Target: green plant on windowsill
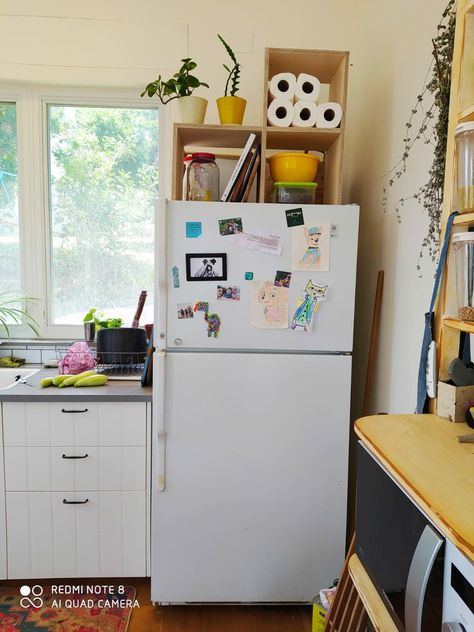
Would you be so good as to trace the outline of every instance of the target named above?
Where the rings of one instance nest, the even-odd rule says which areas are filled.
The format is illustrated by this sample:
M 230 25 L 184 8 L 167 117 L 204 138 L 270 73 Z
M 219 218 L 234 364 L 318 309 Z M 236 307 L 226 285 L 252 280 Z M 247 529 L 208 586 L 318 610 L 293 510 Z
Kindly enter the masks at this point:
M 10 338 L 10 330 L 9 326 L 26 324 L 38 337 L 38 324 L 34 318 L 30 316 L 26 310 L 15 307 L 19 304 L 23 304 L 27 300 L 35 300 L 12 291 L 0 292 L 0 336 L 5 332 L 7 338 Z
M 107 318 L 103 312 L 97 312 L 97 308 L 90 308 L 89 312 L 84 316 L 83 321 L 84 323 L 93 321 L 95 324 L 96 331 L 103 328 L 117 328 L 123 326 L 123 319 L 119 318 L 112 318 L 114 317 Z

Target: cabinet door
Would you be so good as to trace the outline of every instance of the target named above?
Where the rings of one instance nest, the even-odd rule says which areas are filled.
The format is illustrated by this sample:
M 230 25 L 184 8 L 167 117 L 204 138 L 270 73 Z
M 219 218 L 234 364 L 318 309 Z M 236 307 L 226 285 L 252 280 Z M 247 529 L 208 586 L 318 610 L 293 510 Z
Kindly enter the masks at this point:
M 22 491 L 87 490 L 94 491 L 145 490 L 146 446 L 102 447 L 89 446 L 75 447 L 64 446 L 60 447 L 11 446 L 4 449 L 5 459 L 5 486 L 7 491 Z
M 12 579 L 19 578 L 141 576 L 146 576 L 146 546 L 145 541 L 146 525 L 146 499 L 144 491 L 113 492 L 66 491 L 62 492 L 6 492 L 8 542 L 7 546 L 8 564 L 8 577 Z
M 115 446 L 127 445 L 134 446 L 146 444 L 146 402 L 87 402 L 77 401 L 73 402 L 7 402 L 3 404 L 4 442 L 6 446 L 96 446 L 100 445 Z

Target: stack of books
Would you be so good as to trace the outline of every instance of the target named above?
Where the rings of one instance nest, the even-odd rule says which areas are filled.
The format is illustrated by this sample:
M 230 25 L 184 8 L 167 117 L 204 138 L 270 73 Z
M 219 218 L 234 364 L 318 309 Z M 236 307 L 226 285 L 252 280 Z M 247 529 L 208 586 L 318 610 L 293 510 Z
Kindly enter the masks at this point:
M 256 137 L 255 133 L 251 133 L 239 158 L 233 172 L 221 197 L 221 201 L 226 202 L 247 202 L 254 180 L 260 166 L 261 154 L 261 144 L 253 148 Z

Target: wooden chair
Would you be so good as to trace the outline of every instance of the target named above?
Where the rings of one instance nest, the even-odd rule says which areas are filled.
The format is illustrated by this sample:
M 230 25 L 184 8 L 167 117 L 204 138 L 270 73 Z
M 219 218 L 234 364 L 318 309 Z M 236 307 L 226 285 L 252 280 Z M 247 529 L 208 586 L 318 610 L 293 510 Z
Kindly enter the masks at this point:
M 349 561 L 354 553 L 354 538 L 353 536 L 341 574 L 334 600 L 328 612 L 327 619 L 325 625 L 324 632 L 363 632 L 367 631 L 368 616 L 363 603 L 349 573 Z

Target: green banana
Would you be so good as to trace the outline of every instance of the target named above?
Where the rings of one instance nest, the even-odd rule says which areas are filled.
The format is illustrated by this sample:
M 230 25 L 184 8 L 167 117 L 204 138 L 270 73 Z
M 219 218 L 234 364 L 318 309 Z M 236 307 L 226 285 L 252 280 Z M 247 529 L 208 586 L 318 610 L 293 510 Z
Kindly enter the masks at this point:
M 50 378 L 44 378 L 40 380 L 40 384 L 41 388 L 45 388 L 51 386 L 53 383 L 53 378 L 49 377 Z
M 107 376 L 102 374 L 96 374 L 91 376 L 83 378 L 75 382 L 74 387 L 81 387 L 100 386 L 106 384 L 108 380 Z
M 81 379 L 92 376 L 96 375 L 97 374 L 93 371 L 84 371 L 82 373 L 70 376 L 65 380 L 61 382 L 58 386 L 61 388 L 75 385 L 75 383 Z
M 68 375 L 58 375 L 52 378 L 52 384 L 55 386 L 59 386 L 62 382 L 72 376 Z

